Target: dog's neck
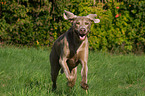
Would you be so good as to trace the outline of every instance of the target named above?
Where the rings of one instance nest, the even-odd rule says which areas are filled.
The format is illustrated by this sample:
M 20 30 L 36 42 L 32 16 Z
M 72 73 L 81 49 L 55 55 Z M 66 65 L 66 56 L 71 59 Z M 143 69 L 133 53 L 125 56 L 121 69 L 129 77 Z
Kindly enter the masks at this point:
M 83 41 L 79 39 L 77 33 L 76 34 L 75 30 L 72 30 L 75 28 L 71 27 L 68 31 L 67 33 L 68 37 L 67 35 L 67 39 L 69 43 L 70 44 L 72 44 L 70 46 L 75 48 L 76 49 L 86 40 L 83 40 Z M 87 38 L 88 37 L 84 38 L 87 39 Z
M 78 49 L 81 45 L 84 41 L 85 42 L 85 41 L 86 40 L 82 41 L 78 38 L 77 32 L 76 34 L 75 31 L 74 32 L 73 27 L 72 27 L 68 30 L 67 35 L 67 40 L 69 44 L 70 53 L 70 57 L 74 56 L 74 53 L 75 55 Z M 86 38 L 87 40 L 87 37 Z

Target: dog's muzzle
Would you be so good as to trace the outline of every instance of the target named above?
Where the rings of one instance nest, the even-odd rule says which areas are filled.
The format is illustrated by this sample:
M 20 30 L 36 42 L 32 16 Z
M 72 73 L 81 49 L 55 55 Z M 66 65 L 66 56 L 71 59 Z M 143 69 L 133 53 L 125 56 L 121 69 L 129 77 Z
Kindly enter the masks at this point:
M 81 30 L 77 30 L 80 31 L 78 33 L 80 41 L 81 40 L 85 40 L 85 39 L 87 35 L 87 29 L 83 28 L 79 29 Z

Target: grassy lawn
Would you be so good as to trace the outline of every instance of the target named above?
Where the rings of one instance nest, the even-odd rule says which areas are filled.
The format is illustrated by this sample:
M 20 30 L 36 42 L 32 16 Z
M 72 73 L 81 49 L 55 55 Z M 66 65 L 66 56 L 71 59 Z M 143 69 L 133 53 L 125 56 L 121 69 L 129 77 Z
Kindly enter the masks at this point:
M 111 55 L 107 53 L 95 52 L 90 51 L 89 55 L 88 68 L 89 66 L 88 77 L 88 82 L 89 86 L 88 95 L 80 86 L 81 76 L 80 71 L 81 73 L 81 67 L 79 64 L 78 69 L 78 74 L 77 81 L 75 87 L 71 90 L 67 87 L 65 74 L 59 74 L 59 76 L 57 82 L 58 87 L 56 91 L 57 92 L 52 92 L 51 89 L 52 82 L 51 81 L 50 74 L 50 70 L 49 55 L 50 51 L 46 50 L 31 48 L 23 48 L 7 47 L 3 47 L 1 48 L 0 49 L 0 96 L 55 96 L 86 96 L 84 95 L 91 96 L 145 96 L 145 55 L 140 56 L 132 55 L 134 54 L 124 55 Z

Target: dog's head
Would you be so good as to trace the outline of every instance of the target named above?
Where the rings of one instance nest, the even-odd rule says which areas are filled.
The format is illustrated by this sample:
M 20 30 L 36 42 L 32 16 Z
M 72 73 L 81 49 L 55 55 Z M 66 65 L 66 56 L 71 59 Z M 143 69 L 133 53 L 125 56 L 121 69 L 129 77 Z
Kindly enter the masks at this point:
M 81 40 L 85 40 L 85 39 L 87 35 L 90 31 L 91 24 L 92 20 L 94 23 L 98 23 L 101 21 L 99 19 L 95 19 L 95 17 L 98 15 L 94 14 L 90 14 L 86 16 L 77 16 L 70 12 L 65 10 L 64 17 L 66 20 L 70 20 L 72 22 L 73 26 L 73 28 L 75 32 L 78 36 L 79 39 Z

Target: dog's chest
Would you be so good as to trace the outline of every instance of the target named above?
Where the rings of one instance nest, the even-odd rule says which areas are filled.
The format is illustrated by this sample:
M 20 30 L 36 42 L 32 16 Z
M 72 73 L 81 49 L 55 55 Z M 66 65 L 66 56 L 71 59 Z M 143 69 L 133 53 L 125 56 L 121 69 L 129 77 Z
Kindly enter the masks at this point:
M 75 68 L 80 62 L 80 61 L 82 54 L 84 54 L 85 45 L 86 45 L 85 41 L 83 42 L 76 43 L 74 42 L 69 40 L 69 54 L 67 55 L 67 59 L 68 58 L 66 62 L 67 62 L 68 67 L 71 69 Z
M 71 54 L 69 58 L 67 60 L 67 64 L 70 69 L 72 69 L 76 67 L 79 63 L 79 58 L 77 53 L 75 54 Z

